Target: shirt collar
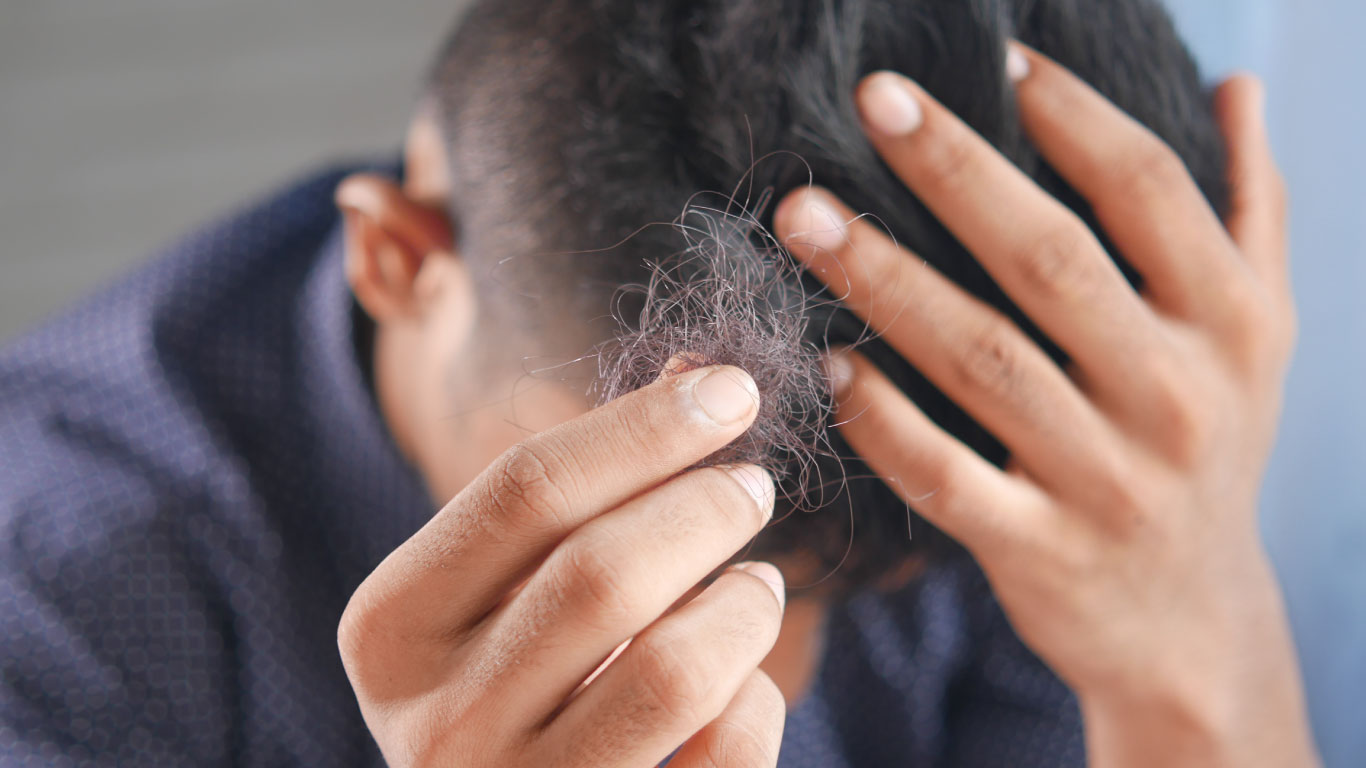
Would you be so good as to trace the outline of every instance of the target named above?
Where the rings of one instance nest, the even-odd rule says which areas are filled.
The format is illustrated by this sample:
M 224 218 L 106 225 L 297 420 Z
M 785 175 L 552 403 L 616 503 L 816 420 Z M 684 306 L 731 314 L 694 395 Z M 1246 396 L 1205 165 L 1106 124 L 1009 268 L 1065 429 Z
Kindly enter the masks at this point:
M 357 333 L 364 334 L 366 329 L 357 327 L 356 303 L 345 277 L 342 229 L 339 221 L 323 242 L 318 258 L 306 281 L 298 310 L 302 340 L 300 366 L 305 426 L 313 432 L 308 443 L 319 451 L 315 459 L 324 487 L 319 489 L 318 502 L 327 506 L 321 517 L 326 530 L 320 531 L 340 560 L 340 572 L 349 594 L 375 566 L 432 517 L 434 505 L 418 472 L 400 453 L 380 413 L 367 372 L 370 362 L 358 359 Z

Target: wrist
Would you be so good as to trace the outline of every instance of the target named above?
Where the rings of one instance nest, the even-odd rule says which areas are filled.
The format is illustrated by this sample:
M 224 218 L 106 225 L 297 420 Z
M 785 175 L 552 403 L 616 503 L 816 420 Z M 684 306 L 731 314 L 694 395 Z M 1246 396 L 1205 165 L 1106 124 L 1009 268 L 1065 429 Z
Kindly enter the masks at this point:
M 1084 724 L 1088 764 L 1096 768 L 1122 768 L 1159 765 L 1172 767 L 1197 766 L 1240 765 L 1234 750 L 1239 746 L 1228 724 L 1228 717 L 1214 704 L 1180 692 L 1171 691 L 1161 695 L 1149 693 L 1140 697 L 1111 695 L 1078 695 Z
M 1291 708 L 1268 707 L 1263 710 L 1277 709 L 1283 717 L 1253 722 L 1240 718 L 1235 710 L 1209 711 L 1199 709 L 1194 702 L 1100 702 L 1083 700 L 1081 704 L 1089 765 L 1095 768 L 1123 768 L 1160 765 L 1169 768 L 1224 766 L 1279 768 L 1314 768 L 1321 765 L 1303 713 Z
M 1081 686 L 1076 688 L 1084 723 L 1089 765 L 1104 768 L 1126 768 L 1130 766 L 1265 766 L 1269 768 L 1306 768 L 1320 764 L 1310 731 L 1294 648 L 1281 610 L 1272 610 L 1242 629 L 1247 634 L 1239 641 L 1226 637 L 1221 654 L 1212 649 L 1183 656 L 1189 663 L 1152 671 L 1140 684 Z

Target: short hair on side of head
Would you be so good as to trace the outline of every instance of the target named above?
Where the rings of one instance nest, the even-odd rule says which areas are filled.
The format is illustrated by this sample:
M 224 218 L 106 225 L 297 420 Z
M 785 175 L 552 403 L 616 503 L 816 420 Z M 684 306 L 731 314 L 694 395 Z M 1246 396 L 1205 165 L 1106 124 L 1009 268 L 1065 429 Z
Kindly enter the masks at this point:
M 518 280 L 544 291 L 547 301 L 510 291 L 500 321 L 556 327 L 566 313 L 601 339 L 621 332 L 604 312 L 624 284 L 648 283 L 662 256 L 680 250 L 679 229 L 642 225 L 675 221 L 700 191 L 739 192 L 752 205 L 815 180 L 858 211 L 874 215 L 893 237 L 964 288 L 1006 312 L 1061 363 L 1063 354 L 1026 319 L 982 269 L 878 158 L 861 129 L 853 98 L 856 83 L 881 68 L 899 71 L 916 80 L 1052 194 L 1079 213 L 1114 254 L 1086 205 L 1031 148 L 1022 131 L 1004 72 L 1005 41 L 1017 38 L 1071 69 L 1173 147 L 1216 210 L 1226 207 L 1224 150 L 1195 64 L 1158 0 L 476 0 L 456 27 L 432 70 L 430 85 L 451 156 L 452 216 L 459 223 L 461 253 L 492 283 L 512 263 Z M 952 542 L 915 515 L 854 459 L 824 459 L 810 478 L 849 477 L 819 505 L 798 505 L 761 535 L 747 557 L 797 550 L 813 555 L 838 591 L 865 585 L 904 565 L 909 556 L 931 559 L 962 554 Z M 886 346 L 874 340 L 862 347 L 931 418 L 993 462 L 1006 462 L 1004 447 Z M 822 303 L 812 307 L 805 333 L 813 349 L 863 339 L 867 329 L 851 315 Z M 810 278 L 779 268 L 780 293 L 801 285 L 813 296 L 819 289 Z M 772 210 L 745 210 L 757 239 L 771 226 Z M 733 251 L 739 260 L 769 258 L 768 242 Z M 849 448 L 831 431 L 832 452 L 848 457 Z M 529 254 L 580 253 L 579 258 L 524 258 Z M 1131 282 L 1139 277 L 1117 257 Z

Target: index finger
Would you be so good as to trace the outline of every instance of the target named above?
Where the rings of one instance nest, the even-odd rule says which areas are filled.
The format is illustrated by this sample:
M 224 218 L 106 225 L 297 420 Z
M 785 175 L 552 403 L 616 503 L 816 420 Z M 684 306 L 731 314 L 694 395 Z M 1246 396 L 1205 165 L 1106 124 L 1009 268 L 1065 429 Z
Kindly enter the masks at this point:
M 492 610 L 508 590 L 570 532 L 597 515 L 615 507 L 705 458 L 745 432 L 757 413 L 759 395 L 752 378 L 739 368 L 714 365 L 665 378 L 529 439 L 504 453 L 419 531 L 383 561 L 357 592 L 377 623 L 448 638 Z

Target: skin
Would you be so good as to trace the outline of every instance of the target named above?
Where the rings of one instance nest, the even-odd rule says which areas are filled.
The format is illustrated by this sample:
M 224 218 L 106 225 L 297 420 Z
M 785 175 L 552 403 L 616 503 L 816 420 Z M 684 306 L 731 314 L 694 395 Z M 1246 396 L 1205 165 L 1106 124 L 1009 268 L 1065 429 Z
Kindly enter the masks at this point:
M 857 92 L 870 140 L 894 170 L 1075 362 L 1063 371 L 997 312 L 969 296 L 821 189 L 793 192 L 778 208 L 776 227 L 793 252 L 907 358 L 1011 447 L 1012 463 L 999 471 L 928 421 L 877 369 L 853 352 L 833 357 L 843 432 L 877 472 L 977 557 L 1020 637 L 1078 693 L 1092 765 L 1316 765 L 1280 593 L 1256 532 L 1256 493 L 1274 433 L 1295 323 L 1286 273 L 1284 190 L 1266 144 L 1257 82 L 1237 76 L 1218 91 L 1218 113 L 1230 150 L 1233 211 L 1221 223 L 1170 149 L 1075 78 L 1034 52 L 1016 49 L 1011 61 L 1023 121 L 1039 151 L 1091 202 L 1109 236 L 1145 279 L 1144 293 L 1134 293 L 1082 223 L 911 82 L 889 72 L 871 75 Z M 410 135 L 406 186 L 371 177 L 352 177 L 337 192 L 347 222 L 348 270 L 356 295 L 377 323 L 376 376 L 382 410 L 399 444 L 447 505 L 361 584 L 338 628 L 341 653 L 367 723 L 391 765 L 653 766 L 680 743 L 676 766 L 775 766 L 786 699 L 800 696 L 819 651 L 819 606 L 798 624 L 787 620 L 780 573 L 767 564 L 746 564 L 705 580 L 763 527 L 772 508 L 772 481 L 754 466 L 677 473 L 744 431 L 754 416 L 757 395 L 743 370 L 707 367 L 667 378 L 591 412 L 580 394 L 551 385 L 508 399 L 518 368 L 478 349 L 476 295 L 441 212 L 448 191 L 440 139 L 422 116 Z M 451 400 L 481 404 L 452 416 Z

